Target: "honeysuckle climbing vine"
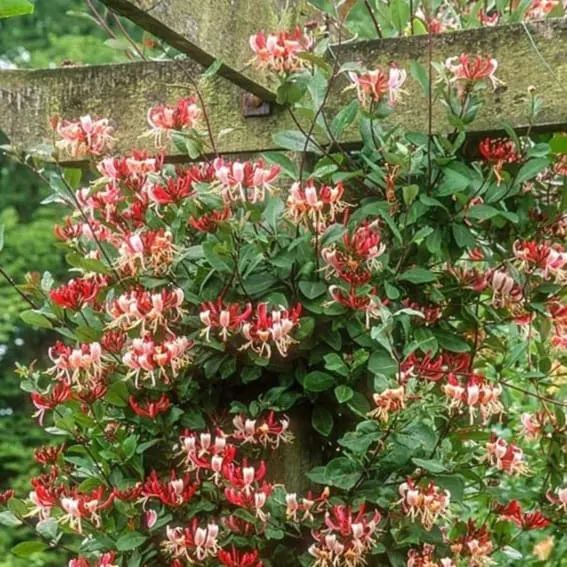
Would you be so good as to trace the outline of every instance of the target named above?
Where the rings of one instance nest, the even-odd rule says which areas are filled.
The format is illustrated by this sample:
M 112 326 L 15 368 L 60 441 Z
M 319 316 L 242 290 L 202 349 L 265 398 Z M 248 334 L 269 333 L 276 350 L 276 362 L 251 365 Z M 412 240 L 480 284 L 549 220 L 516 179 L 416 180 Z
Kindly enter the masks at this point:
M 14 157 L 34 169 L 53 190 L 50 200 L 68 211 L 54 232 L 67 252 L 70 278 L 56 283 L 48 273 L 17 288 L 31 307 L 21 317 L 32 326 L 53 329 L 54 345 L 35 363 L 17 370 L 33 404 L 38 424 L 53 436 L 53 444 L 36 450 L 35 459 L 43 468 L 26 494 L 2 493 L 0 522 L 15 527 L 25 524 L 37 530 L 39 541 L 20 543 L 13 551 L 21 556 L 58 546 L 72 554 L 68 567 L 228 566 L 233 567 L 482 566 L 515 563 L 561 565 L 567 505 L 566 446 L 567 253 L 563 247 L 567 228 L 567 136 L 520 135 L 504 124 L 505 137 L 477 139 L 465 133 L 481 112 L 486 95 L 501 86 L 497 60 L 487 53 L 464 53 L 409 71 L 395 64 L 366 70 L 353 62 L 334 66 L 325 59 L 329 33 L 341 35 L 341 20 L 327 17 L 303 30 L 256 34 L 250 41 L 253 63 L 279 77 L 278 95 L 298 129 L 273 134 L 286 152 L 273 152 L 244 161 L 216 155 L 199 93 L 148 109 L 147 148 L 116 156 L 112 148 L 120 134 L 111 117 L 53 117 L 52 160 L 45 163 L 12 149 Z M 414 79 L 430 88 L 433 104 L 444 105 L 453 131 L 446 135 L 407 132 L 395 124 L 396 107 Z M 285 448 L 288 461 L 300 455 L 285 447 L 307 439 L 312 466 L 301 482 L 276 455 Z M 200 158 L 187 166 L 165 162 L 163 150 L 167 143 Z M 535 87 L 525 94 L 526 122 L 532 120 L 546 99 Z M 363 146 L 345 152 L 339 140 L 346 128 L 360 128 Z M 329 90 L 343 84 L 345 107 L 331 110 L 326 105 Z M 68 155 L 89 161 L 89 173 L 60 166 Z

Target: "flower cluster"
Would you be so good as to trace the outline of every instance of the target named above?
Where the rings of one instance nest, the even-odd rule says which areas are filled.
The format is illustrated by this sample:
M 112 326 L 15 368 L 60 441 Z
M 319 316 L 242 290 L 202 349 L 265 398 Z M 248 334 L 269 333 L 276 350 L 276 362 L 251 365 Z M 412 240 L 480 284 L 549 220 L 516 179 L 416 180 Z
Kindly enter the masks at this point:
M 376 419 L 384 423 L 387 423 L 391 414 L 399 412 L 406 407 L 407 396 L 405 388 L 403 385 L 397 388 L 389 388 L 378 394 L 378 393 L 373 394 L 373 399 L 377 407 L 377 408 L 368 413 L 369 417 Z
M 368 71 L 361 73 L 353 72 L 349 72 L 349 77 L 357 91 L 357 95 L 361 105 L 365 108 L 371 109 L 373 105 L 385 101 L 391 106 L 394 106 L 401 94 L 401 88 L 405 82 L 407 77 L 406 71 L 396 66 L 392 65 L 388 71 L 380 67 L 372 71 Z
M 449 491 L 441 489 L 431 482 L 425 486 L 421 486 L 415 482 L 412 478 L 408 478 L 407 481 L 401 484 L 398 489 L 401 499 L 398 503 L 401 504 L 402 509 L 412 522 L 419 520 L 427 531 L 431 530 L 438 519 L 444 517 L 448 516 L 450 500 L 450 495 Z
M 21 500 L 12 490 L 0 494 L 4 523 L 28 523 L 56 545 L 63 538 L 83 542 L 68 567 L 115 567 L 123 565 L 262 567 L 268 565 L 351 567 L 407 560 L 408 567 L 483 567 L 500 562 L 512 540 L 525 556 L 551 557 L 555 533 L 567 508 L 567 489 L 560 484 L 567 430 L 561 398 L 565 392 L 567 331 L 564 172 L 563 137 L 531 139 L 530 133 L 482 140 L 479 157 L 462 151 L 463 137 L 482 105 L 483 87 L 497 87 L 497 62 L 492 57 L 461 55 L 442 64 L 443 79 L 430 102 L 441 101 L 456 132 L 432 138 L 381 123 L 400 97 L 407 73 L 394 66 L 350 74 L 352 104 L 328 108 L 341 75 L 359 67 L 351 62 L 335 67 L 324 62 L 309 33 L 297 30 L 253 37 L 251 42 L 259 67 L 279 74 L 278 101 L 286 100 L 300 130 L 288 132 L 287 140 L 308 140 L 305 149 L 321 155 L 296 167 L 287 155 L 276 153 L 248 160 L 226 157 L 212 130 L 207 144 L 198 128 L 207 111 L 194 97 L 150 108 L 147 121 L 158 146 L 170 141 L 192 153 L 201 147 L 219 154 L 185 166 L 139 149 L 121 156 L 101 157 L 113 140 L 109 120 L 58 122 L 59 149 L 77 157 L 92 157 L 91 172 L 61 191 L 61 165 L 47 164 L 40 174 L 56 181 L 52 200 L 72 209 L 55 231 L 73 269 L 67 284 L 32 273 L 17 291 L 31 305 L 21 319 L 50 328 L 59 335 L 39 364 L 16 370 L 47 433 L 65 438 L 33 452 L 41 473 Z M 408 28 L 425 25 L 431 32 L 458 28 L 460 16 L 443 2 L 428 14 L 418 9 Z M 326 36 L 352 24 L 345 1 L 325 17 Z M 528 474 L 531 494 L 548 494 L 537 509 L 512 499 L 521 494 Z M 506 15 L 470 6 L 469 21 L 492 24 Z M 361 132 L 362 143 L 356 151 L 345 151 L 341 132 Z M 515 436 L 532 443 L 528 465 Z M 304 493 L 298 467 L 318 489 Z M 544 540 L 533 540 L 545 528 Z
M 479 145 L 479 150 L 482 156 L 485 160 L 493 165 L 493 170 L 496 178 L 500 183 L 502 179 L 502 170 L 504 165 L 510 163 L 516 163 L 521 159 L 513 140 L 502 138 L 485 138 Z
M 454 376 L 449 377 L 447 383 L 442 387 L 449 401 L 449 409 L 461 412 L 465 406 L 468 410 L 471 425 L 473 424 L 476 412 L 480 411 L 482 423 L 486 424 L 493 415 L 500 415 L 505 411 L 500 399 L 502 388 L 499 384 L 494 385 L 489 384 L 483 376 L 478 374 L 473 374 L 468 378 L 467 382 L 463 384 Z
M 54 128 L 61 139 L 56 143 L 56 147 L 73 158 L 77 158 L 102 155 L 105 151 L 109 149 L 114 141 L 113 135 L 113 128 L 105 118 L 99 119 L 93 118 L 89 115 L 85 115 L 78 120 L 61 120 L 57 117 L 52 120 Z
M 307 60 L 301 59 L 300 53 L 311 50 L 313 46 L 313 38 L 299 27 L 297 27 L 292 31 L 286 31 L 267 34 L 260 32 L 250 37 L 250 46 L 254 54 L 255 61 L 259 68 L 266 68 L 273 72 L 286 74 L 291 73 L 305 67 Z
M 281 169 L 277 164 L 267 168 L 263 160 L 252 162 L 248 161 L 244 163 L 237 161 L 230 163 L 221 158 L 217 158 L 213 163 L 216 178 L 220 186 L 220 192 L 226 206 L 234 202 L 249 203 L 254 204 L 263 202 L 267 191 L 273 191 L 273 183 L 278 179 Z
M 341 200 L 344 194 L 344 186 L 340 183 L 334 186 L 324 185 L 318 186 L 311 179 L 304 187 L 298 181 L 291 186 L 287 200 L 287 213 L 294 223 L 311 226 L 316 233 L 323 232 L 329 224 L 335 222 L 338 214 L 346 210 L 349 205 Z
M 366 564 L 366 556 L 376 542 L 376 533 L 381 517 L 380 513 L 376 511 L 367 513 L 363 504 L 355 513 L 349 506 L 336 505 L 325 515 L 325 526 L 322 530 L 313 532 L 314 544 L 309 547 L 309 554 L 315 558 L 313 567 L 330 567 L 334 565 L 342 565 L 350 567 L 359 567 Z
M 508 503 L 497 507 L 497 511 L 501 519 L 512 522 L 523 530 L 527 530 L 544 529 L 550 524 L 550 520 L 547 518 L 538 510 L 531 512 L 523 512 L 520 504 L 517 500 L 513 500 Z
M 479 55 L 473 57 L 469 54 L 464 53 L 455 57 L 451 57 L 446 60 L 445 66 L 450 75 L 450 82 L 455 83 L 460 92 L 470 89 L 473 85 L 481 83 L 487 83 L 494 89 L 502 83 L 495 77 L 498 64 L 496 59 Z
M 202 304 L 200 318 L 204 328 L 201 333 L 209 342 L 212 329 L 217 329 L 220 339 L 226 342 L 231 335 L 239 334 L 246 342 L 240 346 L 240 350 L 249 349 L 261 357 L 270 358 L 272 354 L 272 345 L 274 345 L 279 353 L 283 357 L 287 356 L 289 348 L 295 341 L 291 335 L 292 331 L 299 326 L 302 307 L 298 304 L 290 309 L 280 308 L 269 311 L 267 303 L 257 304 L 254 310 L 250 303 L 242 307 L 237 304 L 225 304 L 220 297 L 215 304 L 211 302 Z
M 486 444 L 485 453 L 482 460 L 495 467 L 500 471 L 510 475 L 523 475 L 528 473 L 528 469 L 522 449 L 513 443 L 509 443 L 505 440 L 493 434 L 491 440 Z
M 155 138 L 156 145 L 161 147 L 164 135 L 169 138 L 172 131 L 179 131 L 185 129 L 191 130 L 197 126 L 203 114 L 194 97 L 189 98 L 181 99 L 174 105 L 165 105 L 161 104 L 149 109 L 148 114 L 148 122 L 152 129 L 152 133 Z

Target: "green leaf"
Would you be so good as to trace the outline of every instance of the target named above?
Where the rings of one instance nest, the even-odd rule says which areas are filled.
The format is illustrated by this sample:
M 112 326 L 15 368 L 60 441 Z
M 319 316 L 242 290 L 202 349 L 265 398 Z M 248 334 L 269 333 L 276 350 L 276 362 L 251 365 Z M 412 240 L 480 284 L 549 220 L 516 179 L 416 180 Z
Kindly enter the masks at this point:
M 419 267 L 415 267 L 405 271 L 398 278 L 399 280 L 406 281 L 416 284 L 425 283 L 429 283 L 437 281 L 437 275 L 430 271 L 424 268 Z
M 338 374 L 342 376 L 348 376 L 349 372 L 348 368 L 342 357 L 336 353 L 329 353 L 324 356 L 325 364 L 325 368 L 330 371 Z
M 334 419 L 332 413 L 323 405 L 316 405 L 313 409 L 311 420 L 312 425 L 315 430 L 323 436 L 328 437 L 332 431 L 334 423 Z
M 82 176 L 82 170 L 79 168 L 65 168 L 63 174 L 65 181 L 74 189 L 78 189 L 80 185 Z
M 209 66 L 201 76 L 201 79 L 205 79 L 205 80 L 213 78 L 218 72 L 222 66 L 223 65 L 223 61 L 219 59 L 217 59 Z
M 313 5 L 316 8 L 320 10 L 325 12 L 330 15 L 335 15 L 333 5 L 330 0 L 308 0 L 309 4 Z
M 328 79 L 332 76 L 333 72 L 332 66 L 323 58 L 318 56 L 311 52 L 306 51 L 298 54 L 299 58 L 310 62 L 321 70 L 326 78 Z
M 482 221 L 487 220 L 496 216 L 501 212 L 493 206 L 481 204 L 471 207 L 467 213 L 467 217 L 478 220 Z
M 429 75 L 424 66 L 418 61 L 414 60 L 410 67 L 410 72 L 412 76 L 420 85 L 426 97 L 428 96 L 429 90 Z
M 34 13 L 34 5 L 28 0 L 0 0 L 0 18 L 6 18 L 30 14 Z
M 39 521 L 36 525 L 36 531 L 44 538 L 48 540 L 54 540 L 57 536 L 59 525 L 55 518 L 49 518 Z
M 454 352 L 468 352 L 472 349 L 470 344 L 451 333 L 437 329 L 436 328 L 433 332 L 441 348 Z
M 325 283 L 320 281 L 304 281 L 299 282 L 298 286 L 303 295 L 309 299 L 314 299 L 323 295 L 327 292 L 329 286 Z
M 382 350 L 378 350 L 373 352 L 368 362 L 368 369 L 371 373 L 390 377 L 395 375 L 398 371 L 398 363 L 386 352 Z
M 320 150 L 316 146 L 311 139 L 307 139 L 306 135 L 299 131 L 295 130 L 287 130 L 283 131 L 280 131 L 272 136 L 273 141 L 279 148 L 297 152 L 302 152 L 306 151 L 321 154 Z
M 567 153 L 567 134 L 562 134 L 556 133 L 552 138 L 549 143 L 551 151 L 554 153 L 558 153 L 560 154 Z
M 116 543 L 116 549 L 121 552 L 131 551 L 142 545 L 146 540 L 146 536 L 143 535 L 137 532 L 130 532 L 120 537 Z
M 331 132 L 335 137 L 339 137 L 342 133 L 355 119 L 357 115 L 359 107 L 359 103 L 358 100 L 353 100 L 350 104 L 340 110 L 332 121 L 330 128 Z
M 347 402 L 353 398 L 354 392 L 352 388 L 348 386 L 344 385 L 340 385 L 335 387 L 334 391 L 336 399 L 339 403 L 343 403 Z
M 220 273 L 225 273 L 232 274 L 233 270 L 233 260 L 227 255 L 222 254 L 217 251 L 218 245 L 211 241 L 203 243 L 203 250 L 206 259 L 210 266 Z
M 109 273 L 109 269 L 104 263 L 99 260 L 94 259 L 85 257 L 75 253 L 70 253 L 65 256 L 66 261 L 69 265 L 80 268 L 88 272 L 102 273 L 103 274 Z
M 400 34 L 403 33 L 408 23 L 410 15 L 409 5 L 407 0 L 392 0 L 390 6 L 390 10 L 391 20 L 393 24 Z
M 536 175 L 544 169 L 549 165 L 549 160 L 546 158 L 536 158 L 530 160 L 524 164 L 523 164 L 518 173 L 515 180 L 515 185 L 521 184 L 536 177 Z
M 119 381 L 111 384 L 109 387 L 105 396 L 105 400 L 109 403 L 118 407 L 128 407 L 128 397 L 129 395 L 128 388 L 125 382 Z
M 332 375 L 321 371 L 316 370 L 309 373 L 305 376 L 303 384 L 305 389 L 312 392 L 321 392 L 326 390 L 333 386 L 335 382 L 335 380 Z
M 23 522 L 13 513 L 8 510 L 0 513 L 0 525 L 8 527 L 16 527 L 22 525 Z
M 264 534 L 268 540 L 283 540 L 286 534 L 283 530 L 273 526 L 272 524 L 268 523 L 265 529 Z
M 24 541 L 11 548 L 10 552 L 18 557 L 23 558 L 27 558 L 37 553 L 45 551 L 49 547 L 46 543 L 39 541 Z
M 407 207 L 414 201 L 417 196 L 419 192 L 419 186 L 414 184 L 406 186 L 405 185 L 402 189 L 403 200 Z
M 463 476 L 456 474 L 458 475 L 436 475 L 435 480 L 435 484 L 444 489 L 448 490 L 451 494 L 451 502 L 458 502 L 462 500 L 464 496 L 465 486 L 465 480 Z
M 446 472 L 447 469 L 445 467 L 441 462 L 432 459 L 428 459 L 412 458 L 412 462 L 417 466 L 433 474 L 437 473 Z
M 451 228 L 452 230 L 453 237 L 457 245 L 461 248 L 474 248 L 476 245 L 476 240 L 470 229 L 466 226 L 461 224 L 453 224 Z
M 338 457 L 329 462 L 325 468 L 325 473 L 328 484 L 344 490 L 349 490 L 355 486 L 362 474 L 357 465 L 345 457 Z
M 48 318 L 37 310 L 28 310 L 20 313 L 20 318 L 28 325 L 35 327 L 49 329 L 54 328 Z
M 298 176 L 298 172 L 297 165 L 289 158 L 284 154 L 280 152 L 269 152 L 262 154 L 268 163 L 273 164 L 279 165 L 282 169 L 291 179 L 296 180 Z

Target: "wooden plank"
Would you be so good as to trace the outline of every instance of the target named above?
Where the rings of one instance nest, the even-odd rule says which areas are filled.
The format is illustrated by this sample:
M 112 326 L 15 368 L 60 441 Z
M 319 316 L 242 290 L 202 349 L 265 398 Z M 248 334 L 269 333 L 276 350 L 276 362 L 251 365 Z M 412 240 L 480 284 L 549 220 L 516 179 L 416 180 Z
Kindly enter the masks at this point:
M 276 83 L 270 75 L 249 65 L 251 54 L 249 47 L 249 36 L 259 31 L 280 29 L 294 25 L 299 19 L 304 0 L 102 0 L 104 4 L 119 14 L 127 18 L 205 66 L 212 64 L 217 59 L 222 60 L 224 64 L 219 73 L 244 89 L 266 100 L 274 100 L 275 96 L 273 90 Z
M 113 119 L 116 124 L 120 151 L 144 144 L 137 138 L 147 129 L 145 116 L 147 108 L 159 102 L 171 102 L 188 93 L 171 85 L 188 84 L 186 72 L 197 78 L 202 69 L 198 64 L 163 61 L 87 67 L 71 67 L 52 70 L 17 70 L 0 72 L 0 127 L 13 143 L 28 148 L 50 138 L 47 119 L 55 113 L 70 119 L 88 113 Z M 544 99 L 544 107 L 535 126 L 540 129 L 563 129 L 567 125 L 567 22 L 563 19 L 530 24 L 528 37 L 521 25 L 465 31 L 434 37 L 434 61 L 443 61 L 446 57 L 464 52 L 491 54 L 500 61 L 497 76 L 507 84 L 506 90 L 487 95 L 486 105 L 472 128 L 473 133 L 500 130 L 503 119 L 519 129 L 528 125 L 523 99 L 530 85 L 535 85 Z M 223 77 L 216 77 L 204 86 L 203 90 L 215 134 L 228 127 L 236 129 L 232 133 L 222 137 L 218 145 L 221 153 L 241 153 L 277 149 L 271 139 L 274 132 L 295 127 L 284 109 L 274 107 L 271 115 L 266 117 L 242 118 L 238 99 L 242 90 Z M 425 62 L 427 37 L 408 38 L 360 43 L 342 47 L 335 50 L 341 60 L 357 60 L 369 67 L 395 60 L 407 70 L 414 59 Z M 408 78 L 406 99 L 399 104 L 389 121 L 400 124 L 408 131 L 427 131 L 427 106 L 418 84 Z M 449 132 L 453 128 L 445 121 L 443 108 L 437 102 L 433 115 L 435 132 Z M 330 109 L 336 108 L 354 94 L 344 92 L 345 80 L 338 84 L 330 99 Z M 346 143 L 360 142 L 357 129 L 353 128 L 346 133 L 342 141 Z
M 485 95 L 485 104 L 471 128 L 471 132 L 488 132 L 501 129 L 502 121 L 506 121 L 516 128 L 523 129 L 529 126 L 527 112 L 526 97 L 531 86 L 535 86 L 537 94 L 543 97 L 543 108 L 537 119 L 536 128 L 542 130 L 564 128 L 567 124 L 567 18 L 557 18 L 532 23 L 480 28 L 441 34 L 433 36 L 432 61 L 442 63 L 449 57 L 463 53 L 480 54 L 496 58 L 498 62 L 496 77 L 504 82 L 504 87 Z M 418 61 L 427 69 L 428 37 L 418 36 L 361 42 L 342 46 L 337 52 L 340 61 L 357 61 L 371 69 L 377 64 L 396 62 L 408 72 L 408 79 L 404 87 L 408 94 L 397 104 L 391 120 L 402 125 L 406 130 L 428 132 L 428 104 L 421 87 L 410 75 L 411 62 Z M 447 120 L 445 108 L 438 102 L 433 106 L 433 131 L 446 132 L 453 130 Z M 342 92 L 347 84 L 345 80 L 339 83 L 331 101 L 331 106 L 349 101 Z
M 25 148 L 33 147 L 44 141 L 50 141 L 53 135 L 50 130 L 49 118 L 55 114 L 69 119 L 89 113 L 93 116 L 110 118 L 114 125 L 118 151 L 125 151 L 135 147 L 152 146 L 152 138 L 140 138 L 149 128 L 146 117 L 148 108 L 160 102 L 172 102 L 190 93 L 178 85 L 189 85 L 188 74 L 197 80 L 204 69 L 195 62 L 161 62 L 138 62 L 113 65 L 67 67 L 54 70 L 12 71 L 0 72 L 0 126 L 12 143 Z M 240 88 L 222 77 L 216 77 L 202 85 L 202 91 L 215 136 L 228 127 L 234 128 L 233 132 L 222 137 L 219 142 L 219 150 L 224 153 L 255 151 L 271 146 L 271 134 L 281 123 L 281 111 L 264 118 L 243 118 L 240 109 Z M 177 154 L 172 147 L 169 155 Z

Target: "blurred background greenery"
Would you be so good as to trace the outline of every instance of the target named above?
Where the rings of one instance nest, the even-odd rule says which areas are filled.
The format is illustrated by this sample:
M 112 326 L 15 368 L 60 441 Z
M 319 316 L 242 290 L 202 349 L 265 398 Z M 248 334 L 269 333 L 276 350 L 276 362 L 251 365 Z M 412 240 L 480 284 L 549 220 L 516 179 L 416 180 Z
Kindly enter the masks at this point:
M 54 67 L 66 64 L 95 64 L 124 60 L 124 51 L 116 48 L 116 42 L 107 41 L 108 35 L 92 17 L 84 0 L 36 0 L 34 14 L 0 20 L 0 69 Z M 0 283 L 0 490 L 13 486 L 21 495 L 29 492 L 29 477 L 38 474 L 39 469 L 33 466 L 33 450 L 47 440 L 31 417 L 33 410 L 27 395 L 20 391 L 18 378 L 14 371 L 16 361 L 27 363 L 44 355 L 53 338 L 23 325 L 18 316 L 24 308 L 24 302 L 3 279 Z M 62 211 L 55 207 L 41 206 L 41 201 L 48 193 L 36 177 L 24 168 L 8 162 L 0 156 L 0 226 L 4 226 L 4 246 L 0 254 L 0 265 L 15 281 L 22 283 L 30 270 L 38 272 L 50 271 L 56 278 L 64 273 L 63 258 L 56 245 L 52 227 L 62 217 Z M 27 539 L 24 530 L 14 531 L 0 527 L 0 567 L 60 567 L 67 564 L 66 558 L 55 554 L 41 554 L 25 560 L 14 557 L 9 551 L 20 539 Z M 110 28 L 117 24 L 97 5 Z

